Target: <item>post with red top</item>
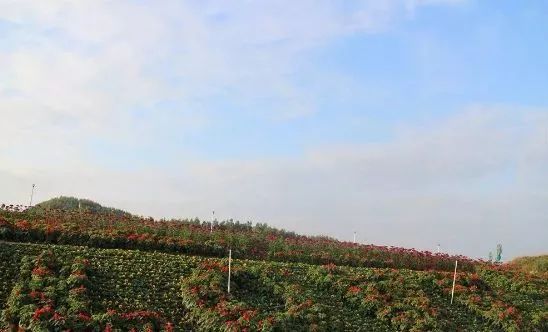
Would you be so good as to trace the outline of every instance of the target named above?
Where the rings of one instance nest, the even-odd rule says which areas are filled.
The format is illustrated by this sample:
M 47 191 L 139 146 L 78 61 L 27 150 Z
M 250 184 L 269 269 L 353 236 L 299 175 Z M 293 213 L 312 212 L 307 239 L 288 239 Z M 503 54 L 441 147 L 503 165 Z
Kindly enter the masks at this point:
M 228 271 L 228 284 L 227 288 L 229 294 L 230 293 L 230 289 L 231 273 L 231 249 L 229 249 Z
M 456 259 L 455 263 L 454 276 L 452 289 L 451 296 L 451 304 L 453 303 L 454 293 L 456 281 L 456 274 L 458 261 Z

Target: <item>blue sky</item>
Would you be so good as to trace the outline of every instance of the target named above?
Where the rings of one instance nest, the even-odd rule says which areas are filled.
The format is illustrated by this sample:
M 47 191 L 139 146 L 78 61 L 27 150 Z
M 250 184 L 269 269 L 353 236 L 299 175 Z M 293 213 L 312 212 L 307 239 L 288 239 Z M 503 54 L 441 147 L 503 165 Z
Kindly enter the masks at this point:
M 501 241 L 511 256 L 548 251 L 541 234 L 547 234 L 548 164 L 548 5 L 545 1 L 497 2 L 466 0 L 318 1 L 84 1 L 0 1 L 0 179 L 0 202 L 25 203 L 30 183 L 37 183 L 38 200 L 60 195 L 87 197 L 138 213 L 160 217 L 208 217 L 213 208 L 221 218 L 250 219 L 309 234 L 326 234 L 347 240 L 355 229 L 364 242 L 433 249 L 439 241 L 447 251 L 483 257 Z

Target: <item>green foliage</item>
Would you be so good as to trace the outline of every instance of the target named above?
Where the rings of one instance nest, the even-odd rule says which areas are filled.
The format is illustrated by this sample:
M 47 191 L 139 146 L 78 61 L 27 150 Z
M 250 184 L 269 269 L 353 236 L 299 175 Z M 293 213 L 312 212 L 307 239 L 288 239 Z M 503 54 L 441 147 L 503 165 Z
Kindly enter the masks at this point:
M 104 207 L 98 203 L 88 199 L 80 199 L 73 197 L 60 196 L 62 197 L 53 198 L 40 203 L 29 209 L 29 213 L 36 213 L 40 214 L 41 211 L 46 210 L 78 211 L 105 214 L 112 214 L 120 216 L 130 216 L 129 213 L 119 209 L 108 207 Z
M 4 243 L 0 242 L 0 258 L 13 257 L 6 269 L 0 269 L 0 281 L 10 278 L 10 283 L 1 283 L 0 295 L 6 292 L 3 286 L 11 287 L 11 296 L 0 298 L 0 304 L 5 308 L 4 324 L 11 324 L 11 328 L 32 326 L 32 330 L 60 330 L 56 326 L 61 326 L 63 331 L 70 327 L 75 331 L 82 331 L 88 328 L 99 331 L 128 331 L 135 327 L 137 331 L 166 331 L 190 329 L 184 321 L 184 310 L 181 306 L 178 291 L 179 278 L 185 270 L 185 266 L 192 266 L 194 259 L 175 256 L 171 259 L 166 259 L 164 254 L 145 253 L 117 250 L 97 250 L 81 247 Z M 33 301 L 30 295 L 33 290 L 39 293 L 38 301 Z M 38 270 L 47 260 L 48 273 Z M 44 275 L 39 278 L 35 276 L 36 272 Z M 12 272 L 17 269 L 18 275 Z M 0 321 L 0 331 L 3 325 Z M 149 269 L 154 265 L 155 270 Z
M 223 257 L 228 249 L 232 247 L 235 257 L 245 257 L 249 259 L 290 262 L 297 262 L 322 265 L 330 263 L 351 266 L 405 268 L 417 270 L 437 270 L 452 271 L 455 259 L 459 260 L 459 269 L 469 271 L 485 263 L 462 256 L 452 256 L 403 248 L 369 245 L 361 245 L 319 236 L 315 237 L 303 236 L 267 228 L 262 225 L 253 227 L 250 223 L 243 224 L 232 221 L 217 223 L 211 232 L 209 225 L 195 220 L 185 221 L 159 221 L 132 216 L 122 216 L 89 212 L 53 210 L 43 210 L 39 214 L 34 212 L 5 210 L 0 209 L 0 240 L 27 242 L 79 245 L 101 248 L 115 248 L 190 254 L 211 257 Z
M 538 274 L 548 274 L 548 255 L 542 255 L 538 256 L 520 257 L 515 259 L 508 263 L 507 262 L 508 266 L 513 268 L 522 270 L 529 273 Z
M 202 330 L 221 331 L 261 330 L 269 331 L 431 331 L 546 331 L 548 309 L 546 305 L 548 284 L 545 279 L 525 280 L 498 270 L 482 270 L 482 274 L 459 272 L 457 281 L 455 304 L 451 306 L 449 302 L 453 273 L 442 272 L 340 267 L 335 265 L 315 266 L 300 264 L 242 261 L 234 261 L 230 295 L 226 292 L 227 262 L 211 259 L 203 262 L 186 278 L 181 281 L 181 288 L 184 304 L 189 310 L 190 317 Z
M 49 330 L 63 330 L 71 326 L 76 330 L 83 330 L 86 326 L 95 330 L 147 330 L 239 331 L 245 329 L 271 331 L 546 331 L 548 326 L 548 287 L 546 278 L 512 270 L 504 270 L 505 265 L 480 270 L 476 273 L 458 272 L 454 305 L 449 304 L 453 272 L 396 269 L 347 267 L 330 264 L 321 266 L 305 264 L 233 260 L 232 293 L 227 295 L 227 260 L 128 250 L 0 242 L 0 304 L 5 310 L 4 321 Z M 26 295 L 35 290 L 44 295 L 45 302 L 35 293 L 36 302 Z M 65 320 L 53 319 L 56 312 L 63 315 Z M 37 310 L 41 310 L 37 319 L 32 320 Z M 76 315 L 83 311 L 92 317 Z M 50 302 L 52 309 L 45 307 Z

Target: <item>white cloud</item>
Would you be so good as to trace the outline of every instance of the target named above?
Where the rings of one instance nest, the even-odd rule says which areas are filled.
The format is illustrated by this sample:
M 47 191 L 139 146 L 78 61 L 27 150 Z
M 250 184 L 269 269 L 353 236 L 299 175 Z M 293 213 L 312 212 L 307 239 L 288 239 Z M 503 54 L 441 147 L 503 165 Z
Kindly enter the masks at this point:
M 353 33 L 377 32 L 401 18 L 401 14 L 410 3 L 403 1 L 358 1 L 345 4 L 329 1 L 220 2 L 216 1 L 183 2 L 173 1 L 151 4 L 122 1 L 26 1 L 5 1 L 0 1 L 0 19 L 12 23 L 5 47 L 0 52 L 0 64 L 4 70 L 0 83 L 0 89 L 16 92 L 43 112 L 71 114 L 87 125 L 105 120 L 100 115 L 108 112 L 110 116 L 123 112 L 134 105 L 150 104 L 168 98 L 175 98 L 191 106 L 193 101 L 221 96 L 228 97 L 237 95 L 237 102 L 252 108 L 258 100 L 274 100 L 275 111 L 289 117 L 312 113 L 315 108 L 311 96 L 294 82 L 292 75 L 296 69 L 303 64 L 302 53 L 327 43 L 337 37 Z M 413 1 L 413 8 L 424 5 Z

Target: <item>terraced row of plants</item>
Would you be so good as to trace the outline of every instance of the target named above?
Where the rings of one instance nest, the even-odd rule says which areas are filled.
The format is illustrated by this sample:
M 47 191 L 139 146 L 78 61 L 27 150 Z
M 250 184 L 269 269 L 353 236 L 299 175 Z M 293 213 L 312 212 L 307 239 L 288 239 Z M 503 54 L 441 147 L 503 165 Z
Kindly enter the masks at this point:
M 206 260 L 197 267 L 188 278 L 183 279 L 181 287 L 184 301 L 192 321 L 205 330 L 232 331 L 254 330 L 301 331 L 309 330 L 330 331 L 546 331 L 548 308 L 547 303 L 548 297 L 546 279 L 538 279 L 506 292 L 492 280 L 492 271 L 485 271 L 485 280 L 480 274 L 459 272 L 455 303 L 450 305 L 450 290 L 447 286 L 452 283 L 452 274 L 446 272 L 338 267 L 334 265 L 318 266 L 299 264 L 269 263 L 242 261 L 234 264 L 231 284 L 232 292 L 227 294 L 227 266 L 225 261 Z M 521 281 L 510 278 L 510 285 Z M 522 293 L 524 289 L 529 289 L 529 293 Z
M 262 262 L 245 260 L 233 260 L 231 294 L 227 293 L 227 259 L 204 258 L 127 250 L 0 242 L 0 307 L 5 310 L 4 321 L 28 327 L 60 326 L 74 329 L 135 330 L 262 331 L 308 330 L 327 331 L 343 330 L 351 331 L 545 331 L 548 320 L 548 287 L 546 278 L 507 271 L 481 269 L 478 273 L 459 272 L 454 305 L 449 304 L 452 272 L 343 267 L 331 264 L 322 266 L 297 263 Z
M 485 263 L 460 256 L 451 256 L 408 249 L 370 245 L 360 245 L 347 242 L 342 242 L 326 237 L 306 237 L 260 225 L 243 224 L 231 222 L 215 223 L 211 232 L 210 224 L 194 220 L 157 221 L 127 215 L 90 213 L 74 211 L 53 211 L 32 210 L 19 212 L 9 208 L 0 209 L 0 239 L 12 241 L 80 245 L 101 248 L 115 248 L 180 253 L 211 257 L 224 257 L 229 247 L 233 249 L 235 257 L 258 260 L 293 262 L 322 265 L 331 263 L 340 265 L 364 267 L 406 268 L 416 270 L 429 270 L 452 271 L 455 259 L 459 259 L 461 270 L 473 271 L 476 267 Z
M 26 330 L 66 330 L 81 331 L 85 330 L 118 331 L 168 331 L 191 330 L 193 326 L 186 321 L 186 313 L 181 301 L 179 281 L 181 277 L 188 273 L 200 258 L 171 255 L 160 253 L 146 253 L 135 251 L 113 250 L 105 250 L 82 247 L 31 244 L 0 242 L 0 307 L 4 312 L 3 321 L 4 325 L 10 324 L 15 331 L 18 325 Z M 73 279 L 81 277 L 84 282 L 79 284 Z M 85 264 L 85 271 L 78 268 Z

